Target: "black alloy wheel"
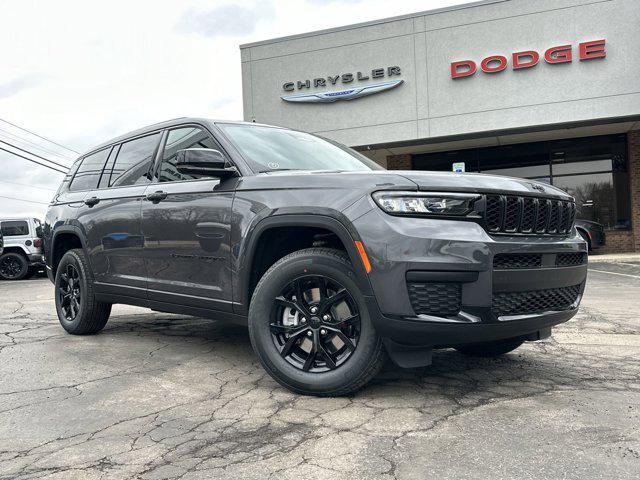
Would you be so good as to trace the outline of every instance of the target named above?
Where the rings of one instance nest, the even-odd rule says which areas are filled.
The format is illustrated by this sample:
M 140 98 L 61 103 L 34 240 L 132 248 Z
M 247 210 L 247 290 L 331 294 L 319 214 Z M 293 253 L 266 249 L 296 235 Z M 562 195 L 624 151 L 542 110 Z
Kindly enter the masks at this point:
M 19 254 L 11 252 L 1 256 L 0 259 L 0 278 L 7 280 L 18 280 L 23 278 L 26 276 L 28 269 L 28 264 L 25 258 Z
M 293 366 L 305 372 L 320 373 L 336 369 L 345 364 L 356 350 L 360 336 L 360 315 L 356 301 L 346 288 L 337 281 L 321 275 L 306 275 L 297 278 L 287 284 L 274 301 L 269 325 L 273 341 L 283 358 Z
M 80 310 L 82 292 L 79 271 L 71 264 L 67 264 L 64 271 L 60 276 L 60 284 L 58 290 L 60 308 L 64 316 L 67 321 L 73 321 L 77 317 Z

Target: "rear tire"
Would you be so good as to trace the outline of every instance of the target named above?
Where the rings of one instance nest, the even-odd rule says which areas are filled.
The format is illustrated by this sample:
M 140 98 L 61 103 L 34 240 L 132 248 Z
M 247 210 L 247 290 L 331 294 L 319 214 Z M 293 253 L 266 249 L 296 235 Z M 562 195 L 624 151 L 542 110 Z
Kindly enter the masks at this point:
M 63 328 L 70 334 L 79 335 L 94 334 L 103 329 L 107 322 L 111 311 L 111 304 L 96 301 L 90 268 L 84 253 L 81 249 L 73 249 L 64 254 L 58 266 L 55 278 L 55 300 L 58 317 Z
M 27 277 L 29 270 L 29 264 L 27 259 L 24 255 L 14 252 L 8 252 L 0 256 L 0 278 L 4 280 L 21 280 Z
M 325 248 L 309 248 L 292 253 L 279 260 L 264 275 L 254 290 L 249 311 L 249 332 L 252 345 L 266 371 L 280 384 L 296 393 L 326 397 L 349 395 L 364 387 L 379 371 L 384 363 L 385 353 L 381 339 L 374 329 L 368 314 L 364 298 L 355 280 L 356 276 L 348 258 L 342 251 Z
M 457 351 L 466 355 L 487 358 L 500 356 L 510 352 L 518 348 L 524 343 L 524 339 L 520 337 L 512 338 L 488 342 L 464 345 L 455 347 Z

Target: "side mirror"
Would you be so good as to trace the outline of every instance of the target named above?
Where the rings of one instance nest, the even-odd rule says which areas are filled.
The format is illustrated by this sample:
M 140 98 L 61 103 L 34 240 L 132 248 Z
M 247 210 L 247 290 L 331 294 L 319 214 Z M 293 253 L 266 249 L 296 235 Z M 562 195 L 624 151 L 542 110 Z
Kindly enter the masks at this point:
M 40 225 L 36 227 L 36 234 L 37 238 L 38 238 L 42 239 L 44 235 L 43 234 L 43 229 Z
M 181 150 L 176 153 L 176 169 L 181 173 L 194 175 L 213 176 L 223 178 L 233 177 L 238 175 L 236 168 L 228 165 L 226 160 L 220 151 L 214 149 L 200 148 L 190 148 Z

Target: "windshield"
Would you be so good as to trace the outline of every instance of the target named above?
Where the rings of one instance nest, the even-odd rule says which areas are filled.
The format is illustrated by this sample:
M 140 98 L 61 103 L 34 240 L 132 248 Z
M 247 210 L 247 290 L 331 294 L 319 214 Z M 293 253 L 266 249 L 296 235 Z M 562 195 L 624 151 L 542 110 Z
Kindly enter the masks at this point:
M 381 166 L 355 151 L 338 144 L 316 136 L 301 132 L 272 127 L 242 124 L 218 124 L 219 126 L 248 161 L 252 169 L 257 172 L 265 172 L 281 170 L 310 170 L 355 171 L 384 170 Z

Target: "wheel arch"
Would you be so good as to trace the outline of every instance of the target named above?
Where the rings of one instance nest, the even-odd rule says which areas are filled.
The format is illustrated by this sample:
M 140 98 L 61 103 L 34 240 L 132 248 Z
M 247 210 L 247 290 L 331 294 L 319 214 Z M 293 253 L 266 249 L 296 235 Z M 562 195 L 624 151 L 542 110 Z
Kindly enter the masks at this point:
M 67 251 L 74 248 L 81 248 L 86 251 L 86 242 L 82 231 L 79 227 L 72 225 L 58 227 L 52 236 L 51 243 L 51 247 L 47 261 L 47 266 L 50 267 L 53 274 L 55 276 L 58 264 Z
M 7 246 L 5 245 L 3 250 L 1 254 L 14 253 L 18 253 L 28 258 L 29 253 L 28 251 L 24 246 L 20 245 L 9 245 Z
M 576 225 L 576 229 L 582 236 L 587 242 L 588 246 L 588 249 L 591 250 L 592 246 L 592 242 L 590 233 L 584 228 Z
M 239 270 L 239 291 L 236 297 L 236 305 L 241 309 L 238 313 L 247 314 L 252 292 L 251 284 L 253 267 L 256 261 L 256 255 L 261 239 L 271 231 L 284 228 L 291 229 L 317 228 L 331 233 L 339 239 L 353 266 L 356 276 L 356 280 L 364 295 L 372 295 L 372 288 L 355 243 L 359 238 L 355 229 L 347 227 L 348 221 L 324 214 L 283 214 L 266 217 L 260 220 L 250 228 L 246 237 L 242 243 Z

